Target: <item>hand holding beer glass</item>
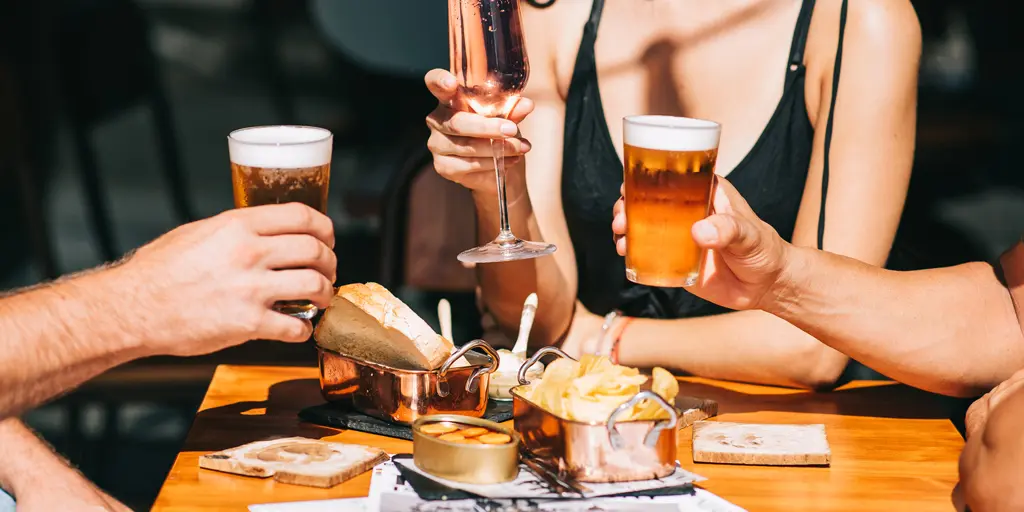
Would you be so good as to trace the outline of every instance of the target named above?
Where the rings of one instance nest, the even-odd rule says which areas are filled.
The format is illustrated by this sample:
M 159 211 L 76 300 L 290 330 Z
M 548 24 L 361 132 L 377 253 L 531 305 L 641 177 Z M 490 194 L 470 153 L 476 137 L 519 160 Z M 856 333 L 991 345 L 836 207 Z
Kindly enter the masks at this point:
M 528 79 L 529 66 L 524 39 L 519 0 L 449 0 L 450 58 L 451 71 L 458 83 L 460 96 L 480 116 L 506 118 L 516 105 Z M 491 146 L 494 156 L 499 206 L 499 234 L 491 243 L 462 252 L 458 257 L 460 261 L 471 263 L 488 263 L 529 259 L 551 254 L 557 249 L 554 245 L 518 239 L 511 231 L 508 218 L 505 179 L 504 139 L 491 139 Z
M 264 126 L 237 130 L 228 135 L 235 208 L 296 202 L 301 203 L 326 214 L 333 140 L 332 132 L 321 128 L 302 126 Z M 308 300 L 281 301 L 274 306 L 277 311 L 296 317 L 309 320 L 317 314 L 318 308 Z
M 624 201 L 628 238 L 625 260 L 627 279 L 640 284 L 662 287 L 684 287 L 696 284 L 702 261 L 703 253 L 692 238 L 691 231 L 694 224 L 708 216 L 721 129 L 720 125 L 711 121 L 667 116 L 629 116 L 624 119 Z

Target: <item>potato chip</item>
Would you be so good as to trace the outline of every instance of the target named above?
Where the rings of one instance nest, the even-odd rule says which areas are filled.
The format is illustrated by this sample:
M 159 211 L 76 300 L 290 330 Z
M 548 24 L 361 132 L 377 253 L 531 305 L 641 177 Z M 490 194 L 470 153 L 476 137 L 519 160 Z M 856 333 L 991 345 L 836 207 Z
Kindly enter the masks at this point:
M 559 417 L 570 420 L 588 422 L 605 422 L 614 410 L 638 393 L 649 379 L 635 368 L 613 364 L 607 357 L 588 354 L 582 356 L 578 362 L 565 358 L 554 361 L 548 365 L 542 377 L 529 386 L 522 389 L 522 396 L 538 406 Z M 662 368 L 654 368 L 651 379 L 651 389 L 672 404 L 678 392 L 678 383 L 673 375 Z M 644 400 L 619 417 L 619 421 L 666 419 L 669 415 L 657 404 Z
M 673 404 L 676 396 L 679 390 L 678 382 L 672 374 L 663 368 L 657 367 L 652 370 L 652 383 L 651 390 L 666 400 L 669 404 Z M 670 416 L 660 405 L 649 400 L 644 400 L 635 407 L 629 418 L 631 420 L 647 420 L 666 419 Z

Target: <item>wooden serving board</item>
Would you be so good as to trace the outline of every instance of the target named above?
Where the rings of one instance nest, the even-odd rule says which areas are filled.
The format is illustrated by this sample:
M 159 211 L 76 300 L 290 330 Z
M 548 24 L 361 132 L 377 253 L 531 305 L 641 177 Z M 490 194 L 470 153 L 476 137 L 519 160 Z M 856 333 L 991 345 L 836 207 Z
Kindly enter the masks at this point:
M 731 423 L 711 421 L 700 421 L 694 424 L 693 437 L 693 462 L 732 464 L 791 466 L 829 466 L 831 457 L 830 447 L 822 424 L 796 425 Z
M 201 468 L 254 477 L 273 477 L 277 482 L 323 488 L 332 487 L 367 471 L 382 462 L 388 460 L 388 456 L 380 449 L 364 446 L 329 442 L 298 437 L 254 442 L 226 450 L 201 456 L 198 463 Z
M 719 406 L 716 401 L 709 399 L 693 397 L 689 396 L 677 395 L 674 402 L 677 409 L 682 412 L 682 416 L 679 428 L 684 428 L 711 417 L 717 416 Z

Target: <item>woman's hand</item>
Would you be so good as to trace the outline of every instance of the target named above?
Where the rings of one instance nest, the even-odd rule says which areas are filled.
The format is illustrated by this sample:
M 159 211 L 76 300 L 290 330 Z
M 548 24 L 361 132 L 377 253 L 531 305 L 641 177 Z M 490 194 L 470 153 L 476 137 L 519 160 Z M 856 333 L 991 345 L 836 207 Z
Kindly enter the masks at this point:
M 560 348 L 573 358 L 578 359 L 585 353 L 594 353 L 599 341 L 604 318 L 588 311 L 582 304 L 577 303 L 570 328 Z
M 488 118 L 474 113 L 459 91 L 456 79 L 450 72 L 440 69 L 435 69 L 427 73 L 425 81 L 429 91 L 439 100 L 439 105 L 425 120 L 431 132 L 427 145 L 434 158 L 434 167 L 441 176 L 451 181 L 458 183 L 475 192 L 496 195 L 496 187 L 491 139 L 505 139 L 504 155 L 510 184 L 525 184 L 525 175 L 521 157 L 531 150 L 530 142 L 519 136 L 518 123 L 533 111 L 534 103 L 526 98 L 520 99 L 506 119 Z
M 772 228 L 757 217 L 746 202 L 726 179 L 716 178 L 712 215 L 694 224 L 691 233 L 698 246 L 709 252 L 697 284 L 688 288 L 690 292 L 713 303 L 736 310 L 762 309 L 773 296 L 771 291 L 780 287 L 789 258 L 789 246 Z M 615 204 L 612 228 L 618 254 L 625 256 L 627 240 L 624 200 L 620 198 Z

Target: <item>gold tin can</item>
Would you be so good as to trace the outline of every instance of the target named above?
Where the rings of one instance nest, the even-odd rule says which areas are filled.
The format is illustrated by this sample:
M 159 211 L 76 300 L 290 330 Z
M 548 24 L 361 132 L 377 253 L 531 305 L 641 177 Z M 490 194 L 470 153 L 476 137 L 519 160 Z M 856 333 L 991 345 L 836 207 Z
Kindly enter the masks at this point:
M 413 439 L 413 459 L 417 467 L 423 471 L 435 476 L 457 482 L 473 484 L 492 484 L 512 481 L 517 477 L 519 470 L 519 456 L 520 438 L 514 429 L 483 419 L 457 415 L 445 414 L 424 416 L 417 419 L 412 425 Z M 502 445 L 466 444 L 440 440 L 421 431 L 421 426 L 435 423 L 451 423 L 472 427 L 481 427 L 510 436 L 511 442 Z

